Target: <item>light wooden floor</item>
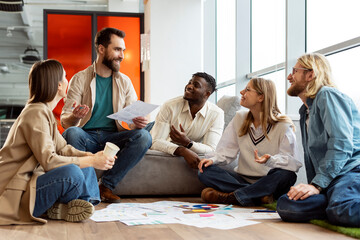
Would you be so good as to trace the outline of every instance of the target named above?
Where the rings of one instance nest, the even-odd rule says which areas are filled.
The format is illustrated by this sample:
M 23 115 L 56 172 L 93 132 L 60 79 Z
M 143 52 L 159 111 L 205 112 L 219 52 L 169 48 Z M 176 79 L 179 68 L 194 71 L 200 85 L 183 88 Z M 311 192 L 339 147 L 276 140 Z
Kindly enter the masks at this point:
M 0 240 L 7 239 L 35 240 L 56 239 L 63 240 L 67 239 L 72 240 L 93 239 L 100 240 L 113 239 L 120 240 L 143 239 L 160 240 L 167 239 L 213 239 L 219 240 L 244 239 L 248 240 L 259 239 L 275 239 L 279 240 L 310 239 L 322 240 L 343 239 L 353 239 L 341 234 L 336 233 L 314 225 L 305 223 L 303 224 L 285 223 L 280 220 L 261 220 L 261 223 L 245 227 L 229 230 L 220 230 L 209 228 L 200 228 L 177 224 L 152 225 L 132 226 L 127 226 L 119 222 L 113 222 L 97 223 L 91 220 L 87 220 L 81 223 L 70 223 L 63 221 L 59 221 L 49 220 L 47 224 L 43 225 L 19 226 L 0 226 Z M 139 202 L 144 203 L 164 200 L 168 200 L 192 202 L 201 202 L 201 198 L 180 198 L 123 198 L 123 202 Z M 95 208 L 100 209 L 107 206 L 102 203 Z

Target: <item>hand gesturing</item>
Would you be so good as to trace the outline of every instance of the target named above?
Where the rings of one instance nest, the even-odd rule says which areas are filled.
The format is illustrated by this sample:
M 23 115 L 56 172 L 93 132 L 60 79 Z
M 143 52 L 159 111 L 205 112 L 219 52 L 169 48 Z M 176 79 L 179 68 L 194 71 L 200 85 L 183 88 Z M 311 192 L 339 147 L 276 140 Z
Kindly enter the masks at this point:
M 76 102 L 74 102 L 72 108 L 73 108 L 72 112 L 74 117 L 80 119 L 84 118 L 86 116 L 90 109 L 89 108 L 87 105 L 77 105 L 76 107 Z
M 266 154 L 262 155 L 264 156 L 259 157 L 258 155 L 258 151 L 256 150 L 254 150 L 255 161 L 261 164 L 262 164 L 266 163 L 271 156 L 272 155 Z
M 185 131 L 180 123 L 179 128 L 180 126 L 180 131 L 179 131 L 172 125 L 170 129 L 170 137 L 174 143 L 181 145 L 185 147 L 188 145 L 191 140 L 186 136 Z

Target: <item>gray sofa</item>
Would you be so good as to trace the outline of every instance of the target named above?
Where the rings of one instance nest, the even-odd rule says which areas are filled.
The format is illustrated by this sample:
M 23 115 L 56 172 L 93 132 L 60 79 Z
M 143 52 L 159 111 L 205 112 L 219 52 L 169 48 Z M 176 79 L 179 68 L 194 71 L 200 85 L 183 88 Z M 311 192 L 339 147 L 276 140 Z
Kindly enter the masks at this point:
M 166 153 L 153 150 L 148 150 L 142 160 L 132 169 L 128 173 L 120 183 L 118 184 L 113 192 L 118 195 L 122 196 L 133 195 L 199 195 L 204 186 L 198 179 L 196 169 L 191 169 L 182 157 L 173 156 Z M 226 127 L 235 114 L 240 108 L 240 98 L 236 96 L 224 96 L 219 100 L 217 105 L 224 110 Z M 236 161 L 232 162 L 234 163 L 222 167 L 229 169 L 235 167 Z M 100 177 L 103 171 L 97 171 L 98 177 Z

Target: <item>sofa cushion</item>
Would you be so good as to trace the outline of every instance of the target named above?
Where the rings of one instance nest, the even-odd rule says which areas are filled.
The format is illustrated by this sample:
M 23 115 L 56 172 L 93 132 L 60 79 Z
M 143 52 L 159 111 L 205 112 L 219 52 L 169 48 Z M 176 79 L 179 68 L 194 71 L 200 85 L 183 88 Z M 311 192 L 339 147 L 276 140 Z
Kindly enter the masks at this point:
M 142 160 L 132 169 L 131 169 L 117 186 L 113 192 L 118 195 L 187 195 L 200 194 L 204 186 L 198 179 L 197 174 L 197 170 L 190 168 L 182 157 L 173 156 L 169 154 L 154 150 L 148 150 Z M 98 177 L 101 176 L 103 171 L 96 170 Z
M 116 187 L 113 192 L 118 195 L 124 196 L 129 195 L 199 195 L 205 186 L 199 181 L 197 174 L 199 170 L 190 168 L 182 157 L 173 156 L 169 154 L 154 150 L 148 150 L 143 158 L 134 168 L 130 170 L 122 180 Z M 236 166 L 237 160 L 232 163 L 221 167 L 228 170 L 232 170 Z M 103 171 L 99 170 L 95 170 L 99 178 L 102 175 Z M 200 155 L 200 158 L 205 157 Z
M 217 102 L 217 106 L 221 108 L 224 112 L 224 120 L 225 124 L 224 125 L 224 130 L 228 124 L 232 119 L 235 116 L 236 112 L 240 110 L 241 108 L 240 101 L 240 97 L 238 96 L 229 96 L 225 95 Z

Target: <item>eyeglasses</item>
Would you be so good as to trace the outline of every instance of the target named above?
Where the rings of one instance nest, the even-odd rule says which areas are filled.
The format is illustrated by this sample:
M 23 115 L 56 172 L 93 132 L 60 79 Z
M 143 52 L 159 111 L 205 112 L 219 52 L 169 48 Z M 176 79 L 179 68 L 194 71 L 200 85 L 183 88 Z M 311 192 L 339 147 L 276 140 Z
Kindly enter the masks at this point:
M 244 93 L 253 91 L 254 92 L 258 93 L 259 95 L 263 94 L 254 89 L 247 87 L 243 90 L 244 92 Z
M 306 71 L 310 71 L 313 69 L 301 68 L 294 68 L 293 66 L 292 71 L 292 75 L 294 75 L 297 71 L 295 70 L 302 70 Z

